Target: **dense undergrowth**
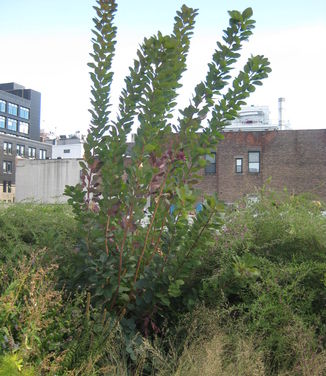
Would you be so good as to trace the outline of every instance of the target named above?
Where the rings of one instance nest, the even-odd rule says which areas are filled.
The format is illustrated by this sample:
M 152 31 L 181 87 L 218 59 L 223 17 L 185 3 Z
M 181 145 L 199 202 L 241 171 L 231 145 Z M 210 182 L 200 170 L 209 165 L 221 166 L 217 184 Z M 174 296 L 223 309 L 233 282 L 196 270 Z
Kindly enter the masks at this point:
M 322 214 L 322 204 L 306 197 L 262 192 L 257 203 L 243 201 L 226 210 L 223 226 L 216 237 L 216 244 L 202 253 L 192 276 L 198 293 L 193 308 L 187 312 L 181 303 L 182 295 L 174 299 L 174 315 L 168 310 L 156 335 L 146 335 L 140 328 L 131 339 L 119 325 L 118 320 L 93 303 L 90 294 L 74 284 L 72 276 L 78 259 L 76 224 L 68 206 L 21 204 L 0 208 L 0 375 L 196 375 L 200 373 L 206 375 L 321 375 L 326 373 L 326 287 L 326 221 Z

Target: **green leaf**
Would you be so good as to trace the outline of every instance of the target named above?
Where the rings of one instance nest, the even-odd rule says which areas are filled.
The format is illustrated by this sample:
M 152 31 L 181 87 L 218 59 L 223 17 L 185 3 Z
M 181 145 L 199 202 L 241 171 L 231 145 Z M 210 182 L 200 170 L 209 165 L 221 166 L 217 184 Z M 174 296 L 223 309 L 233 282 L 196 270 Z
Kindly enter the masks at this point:
M 250 8 L 247 8 L 243 11 L 242 16 L 244 20 L 246 20 L 252 17 L 253 13 L 253 12 L 252 8 L 248 7 Z

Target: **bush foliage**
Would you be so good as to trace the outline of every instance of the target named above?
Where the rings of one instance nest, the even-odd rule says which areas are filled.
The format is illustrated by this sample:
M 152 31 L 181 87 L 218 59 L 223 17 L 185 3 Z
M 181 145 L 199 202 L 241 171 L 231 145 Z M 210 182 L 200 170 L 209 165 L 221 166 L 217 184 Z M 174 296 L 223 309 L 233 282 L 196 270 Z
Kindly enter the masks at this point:
M 203 280 L 203 298 L 207 305 L 214 307 L 222 305 L 230 307 L 236 324 L 244 325 L 251 334 L 261 338 L 267 362 L 271 371 L 276 372 L 292 368 L 296 360 L 297 338 L 294 331 L 304 332 L 309 329 L 310 346 L 318 349 L 320 345 L 326 343 L 325 310 L 326 293 L 325 288 L 326 262 L 326 221 L 322 214 L 320 202 L 300 196 L 295 196 L 285 193 L 261 192 L 256 203 L 244 201 L 235 206 L 226 217 L 225 223 L 219 237 L 214 255 L 215 263 L 210 259 L 211 276 Z
M 229 25 L 212 56 L 206 78 L 195 87 L 189 106 L 178 111 L 178 119 L 174 123 L 173 118 L 181 76 L 186 69 L 186 60 L 198 10 L 183 5 L 175 16 L 173 29 L 170 35 L 157 34 L 145 39 L 140 46 L 120 96 L 118 113 L 115 120 L 110 112 L 110 91 L 113 75 L 111 68 L 117 31 L 113 21 L 117 6 L 116 1 L 97 1 L 93 42 L 91 69 L 92 91 L 91 125 L 85 146 L 85 161 L 81 163 L 83 178 L 82 184 L 66 189 L 79 226 L 80 242 L 80 260 L 75 282 L 91 292 L 93 301 L 117 316 L 125 329 L 133 333 L 136 328 L 146 335 L 159 332 L 168 312 L 173 316 L 179 311 L 192 309 L 199 293 L 192 273 L 200 263 L 204 252 L 214 244 L 214 236 L 221 222 L 218 215 L 222 207 L 215 197 L 204 197 L 195 187 L 200 177 L 199 172 L 206 164 L 205 156 L 213 150 L 221 137 L 220 130 L 231 120 L 235 118 L 240 107 L 271 70 L 267 59 L 261 55 L 251 57 L 240 72 L 232 77 L 231 72 L 239 58 L 242 45 L 251 37 L 254 24 L 251 7 L 243 11 L 231 11 Z M 135 141 L 128 161 L 126 161 L 127 139 L 136 125 L 138 125 Z M 195 204 L 203 200 L 203 211 L 190 220 Z
M 203 254 L 202 262 L 192 270 L 192 281 L 198 292 L 195 308 L 186 313 L 183 309 L 172 320 L 168 312 L 156 338 L 144 338 L 140 332 L 128 337 L 112 315 L 93 303 L 85 290 L 70 292 L 69 276 L 60 270 L 74 270 L 76 233 L 77 226 L 68 208 L 60 206 L 16 205 L 0 210 L 0 218 L 8 218 L 7 225 L 1 228 L 1 239 L 8 239 L 2 243 L 6 248 L 7 258 L 2 258 L 0 264 L 1 284 L 0 307 L 0 374 L 53 375 L 175 375 L 198 374 L 199 370 L 208 375 L 256 374 L 261 375 L 322 375 L 326 372 L 325 351 L 325 233 L 326 219 L 322 216 L 320 203 L 303 197 L 263 192 L 255 204 L 243 201 L 226 211 L 223 225 L 215 244 Z M 22 228 L 27 233 L 35 233 L 32 243 L 22 239 Z M 292 231 L 278 231 L 271 239 L 270 230 L 281 227 Z M 173 303 L 183 305 L 181 294 Z M 15 244 L 21 251 L 20 257 L 13 257 L 17 251 Z M 22 218 L 34 218 L 24 222 Z
M 142 42 L 121 95 L 117 118 L 113 120 L 109 110 L 109 95 L 113 74 L 111 70 L 116 34 L 113 21 L 117 6 L 115 1 L 97 0 L 91 69 L 92 89 L 91 127 L 85 147 L 85 160 L 82 164 L 82 184 L 66 188 L 73 211 L 63 205 L 18 204 L 0 210 L 0 374 L 43 375 L 195 375 L 201 372 L 208 375 L 323 375 L 326 370 L 326 293 L 326 221 L 322 214 L 323 204 L 307 197 L 261 191 L 256 202 L 244 200 L 226 210 L 216 197 L 205 197 L 202 211 L 193 216 L 194 205 L 202 198 L 196 186 L 207 156 L 221 138 L 220 129 L 235 117 L 243 102 L 270 71 L 268 60 L 262 56 L 252 57 L 237 75 L 231 76 L 231 70 L 239 57 L 242 44 L 250 37 L 254 25 L 251 9 L 230 12 L 230 22 L 212 57 L 205 80 L 196 86 L 188 107 L 180 110 L 177 124 L 172 122 L 180 80 L 184 71 L 197 10 L 183 6 L 177 13 L 172 34 L 163 36 L 160 32 Z M 126 164 L 127 139 L 135 122 L 139 125 L 134 146 Z

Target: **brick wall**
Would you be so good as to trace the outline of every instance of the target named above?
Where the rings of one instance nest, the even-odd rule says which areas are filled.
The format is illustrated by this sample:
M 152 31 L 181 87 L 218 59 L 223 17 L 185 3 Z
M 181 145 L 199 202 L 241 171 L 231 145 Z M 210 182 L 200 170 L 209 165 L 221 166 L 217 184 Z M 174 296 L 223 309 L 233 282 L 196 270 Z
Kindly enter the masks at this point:
M 276 190 L 281 190 L 286 187 L 289 191 L 297 193 L 310 192 L 326 201 L 326 129 L 321 130 L 298 130 L 276 131 L 225 132 L 223 140 L 218 144 L 217 153 L 217 162 L 216 175 L 205 176 L 199 186 L 204 192 L 211 193 L 217 191 L 220 198 L 227 202 L 233 202 L 245 195 L 254 193 L 257 188 L 261 188 L 266 181 L 271 177 L 270 187 Z M 248 151 L 260 151 L 260 173 L 248 173 Z M 235 158 L 243 158 L 243 172 L 239 174 L 235 172 Z
M 204 176 L 203 180 L 202 180 L 195 186 L 202 192 L 202 196 L 203 198 L 205 194 L 211 194 L 218 191 L 218 183 L 217 176 L 219 175 L 215 174 L 217 175 L 210 175 Z M 201 175 L 205 174 L 202 171 Z

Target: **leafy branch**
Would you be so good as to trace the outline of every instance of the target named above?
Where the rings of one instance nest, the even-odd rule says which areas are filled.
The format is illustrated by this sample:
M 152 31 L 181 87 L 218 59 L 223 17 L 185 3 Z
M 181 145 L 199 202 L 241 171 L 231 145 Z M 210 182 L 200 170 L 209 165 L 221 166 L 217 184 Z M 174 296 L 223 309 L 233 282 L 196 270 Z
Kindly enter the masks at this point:
M 75 279 L 92 293 L 92 299 L 99 302 L 108 309 L 111 315 L 117 315 L 129 328 L 141 324 L 143 320 L 154 323 L 154 317 L 164 307 L 171 307 L 169 302 L 182 294 L 190 297 L 192 293 L 190 286 L 192 271 L 200 262 L 203 253 L 210 245 L 220 224 L 219 214 L 222 209 L 216 198 L 206 197 L 203 204 L 203 211 L 193 217 L 194 205 L 203 198 L 196 188 L 201 170 L 205 165 L 205 155 L 210 154 L 222 137 L 220 131 L 231 120 L 235 118 L 240 107 L 270 71 L 268 60 L 262 56 L 252 56 L 238 75 L 230 74 L 240 56 L 241 45 L 251 37 L 254 24 L 250 7 L 242 12 L 230 11 L 229 25 L 212 56 L 205 79 L 196 86 L 189 105 L 180 111 L 177 123 L 173 121 L 181 78 L 186 69 L 187 56 L 198 10 L 183 5 L 176 15 L 172 33 L 166 36 L 160 32 L 144 40 L 131 67 L 119 99 L 119 109 L 114 121 L 110 112 L 110 91 L 113 77 L 112 66 L 115 48 L 117 30 L 113 23 L 118 4 L 113 0 L 97 0 L 94 22 L 92 62 L 88 65 L 91 69 L 91 124 L 85 147 L 85 157 L 82 163 L 82 183 L 74 187 L 67 187 L 66 192 L 80 226 L 80 267 Z M 138 130 L 131 150 L 127 141 L 136 125 Z

